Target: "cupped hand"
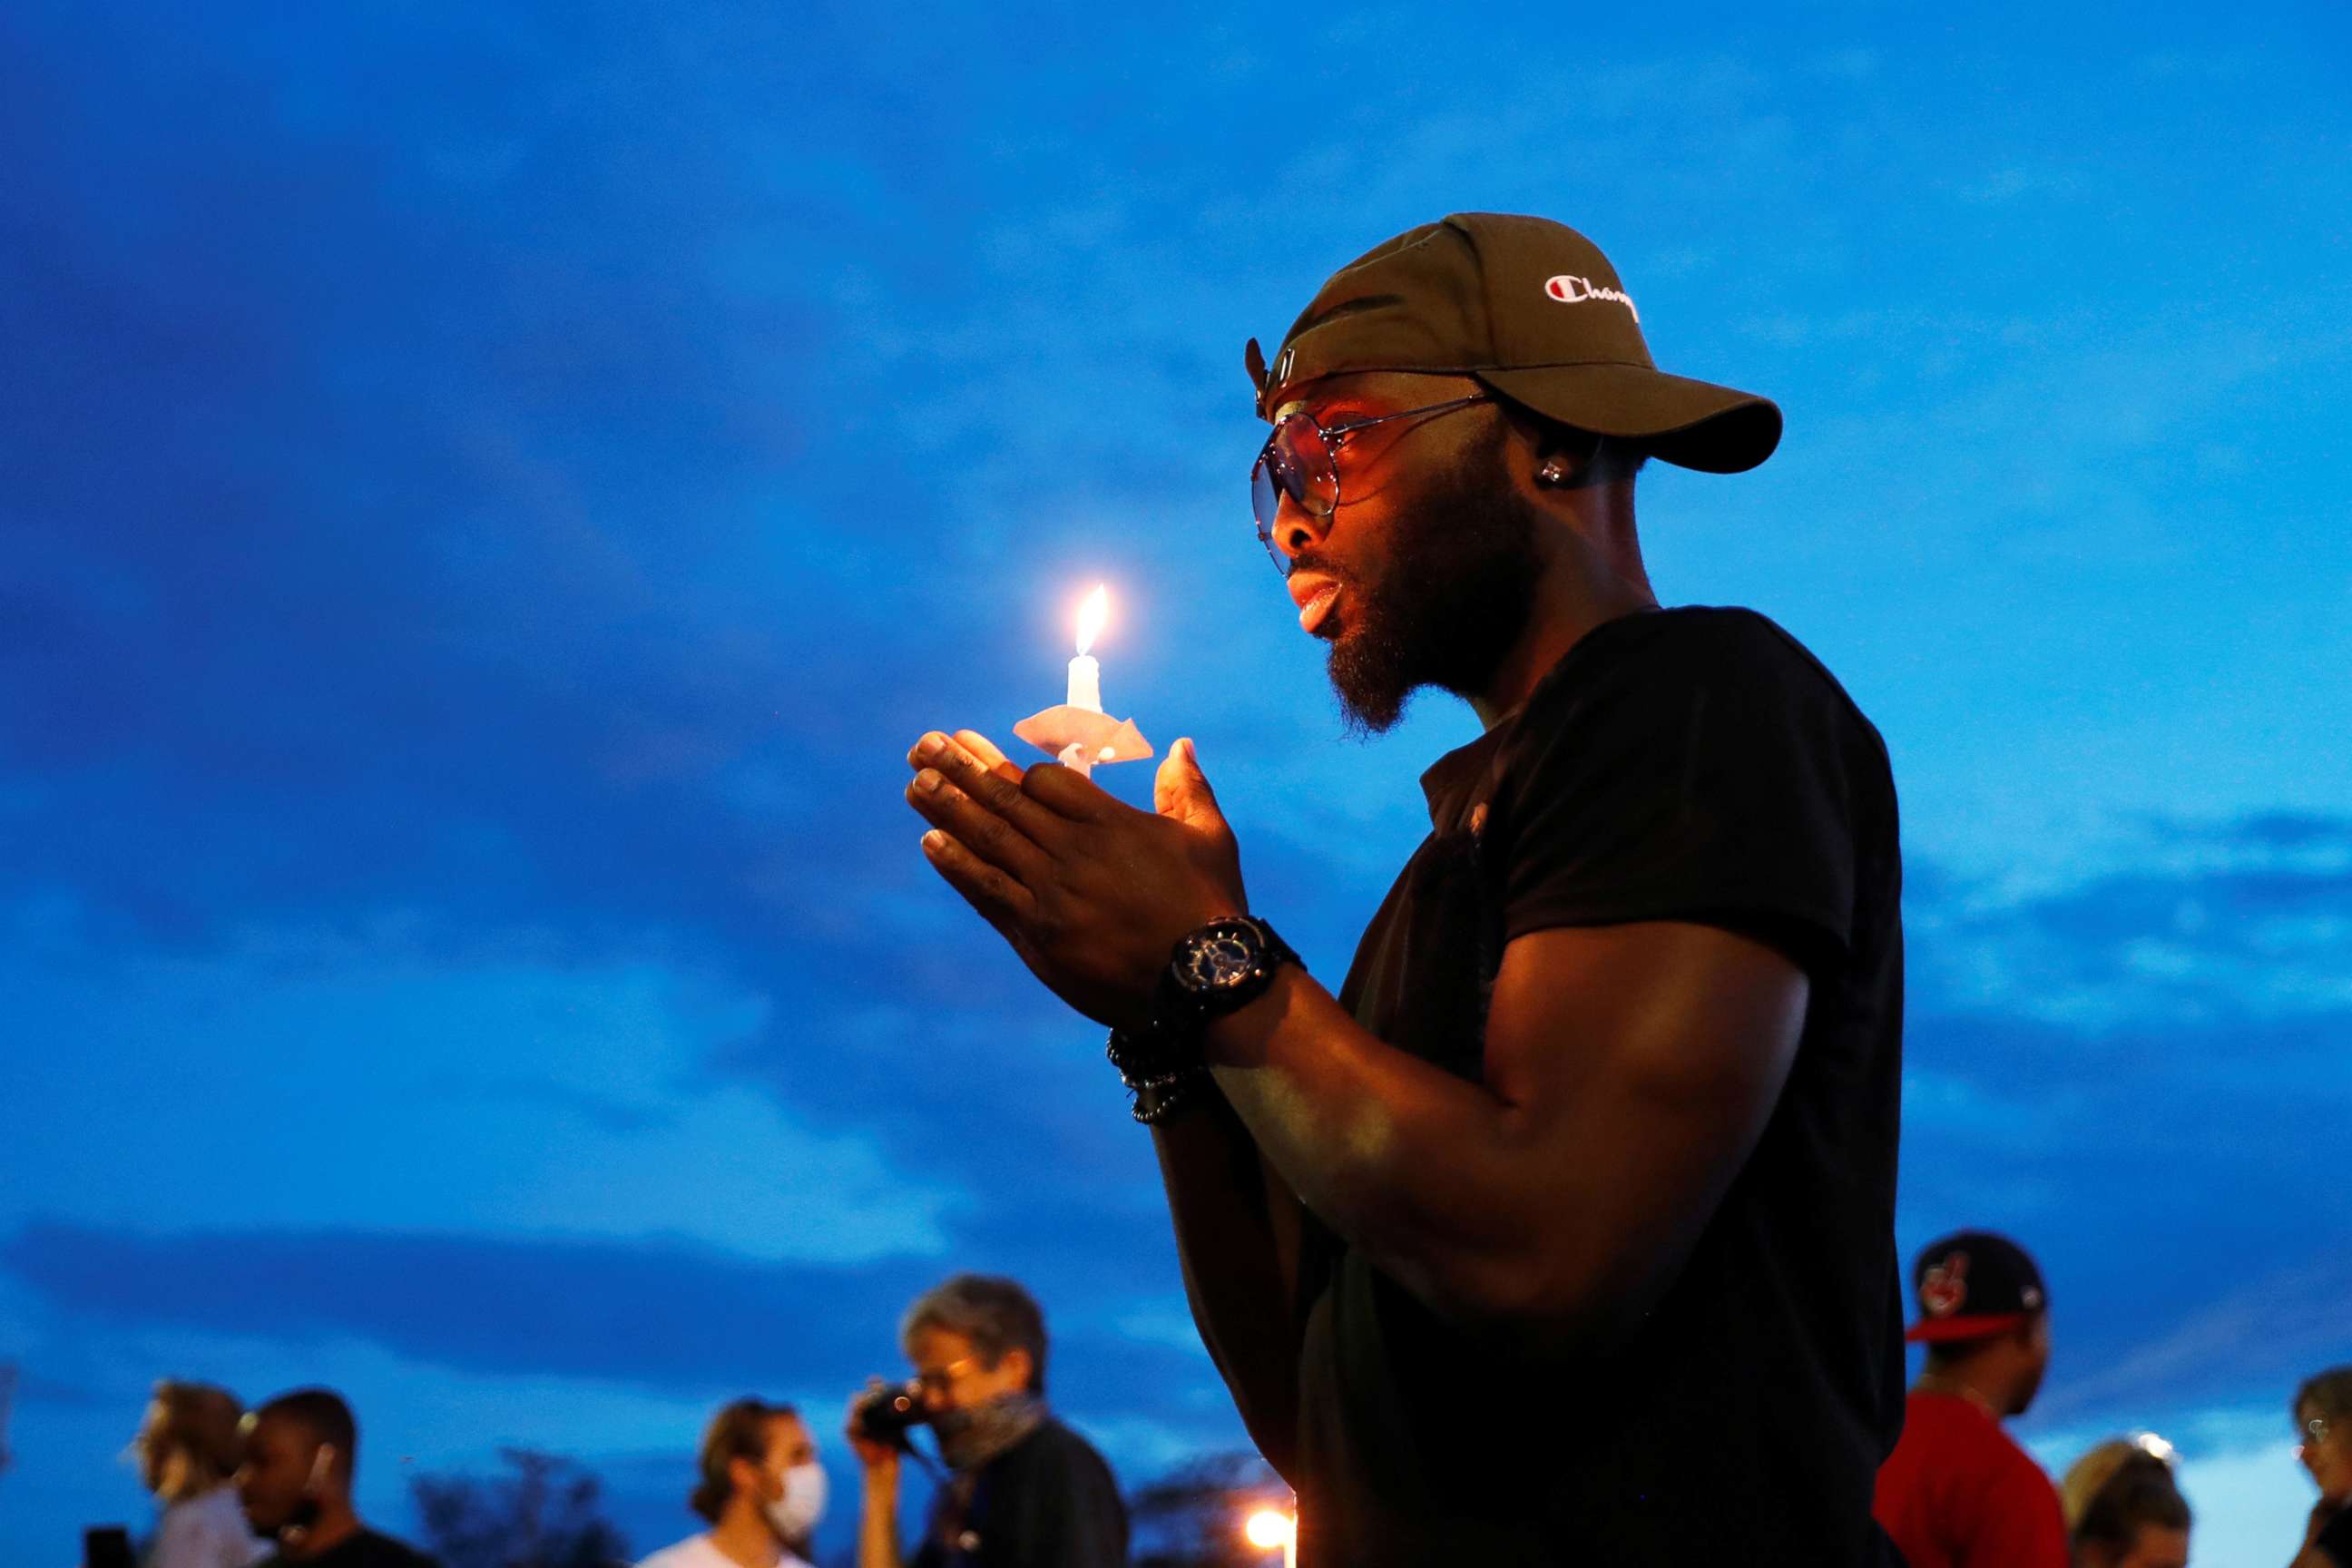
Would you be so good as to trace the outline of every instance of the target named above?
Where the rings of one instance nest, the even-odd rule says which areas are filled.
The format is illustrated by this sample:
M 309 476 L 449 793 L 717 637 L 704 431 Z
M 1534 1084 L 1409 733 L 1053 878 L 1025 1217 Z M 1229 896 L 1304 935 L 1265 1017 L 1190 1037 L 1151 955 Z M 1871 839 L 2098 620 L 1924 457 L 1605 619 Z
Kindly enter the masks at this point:
M 1188 739 L 1177 742 L 1155 777 L 1155 812 L 1132 809 L 1071 769 L 1045 763 L 1023 771 L 982 735 L 962 731 L 924 735 L 908 756 L 917 772 L 906 796 L 932 827 L 921 843 L 933 868 L 999 931 L 1037 977 L 1077 1011 L 1114 1027 L 1139 1023 L 1177 938 L 1210 921 L 1247 911 L 1237 847 Z

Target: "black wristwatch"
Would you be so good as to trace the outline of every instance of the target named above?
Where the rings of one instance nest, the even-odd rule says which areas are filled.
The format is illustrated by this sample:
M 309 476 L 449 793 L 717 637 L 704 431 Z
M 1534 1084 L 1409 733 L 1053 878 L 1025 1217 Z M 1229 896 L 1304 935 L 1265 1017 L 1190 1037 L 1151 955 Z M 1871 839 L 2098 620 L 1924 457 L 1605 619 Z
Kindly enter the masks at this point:
M 1302 962 L 1266 922 L 1248 916 L 1234 916 L 1210 922 L 1179 939 L 1156 986 L 1146 1022 L 1135 1030 L 1112 1030 L 1107 1054 L 1134 1098 L 1135 1119 L 1155 1124 L 1170 1119 L 1213 1090 L 1202 1057 L 1202 1041 L 1209 1021 L 1236 1010 L 1265 993 L 1282 965 Z
M 1156 1026 L 1198 1035 L 1211 1019 L 1236 1011 L 1267 991 L 1281 965 L 1301 962 L 1266 921 L 1244 914 L 1213 921 L 1178 940 L 1153 1000 L 1153 1021 Z

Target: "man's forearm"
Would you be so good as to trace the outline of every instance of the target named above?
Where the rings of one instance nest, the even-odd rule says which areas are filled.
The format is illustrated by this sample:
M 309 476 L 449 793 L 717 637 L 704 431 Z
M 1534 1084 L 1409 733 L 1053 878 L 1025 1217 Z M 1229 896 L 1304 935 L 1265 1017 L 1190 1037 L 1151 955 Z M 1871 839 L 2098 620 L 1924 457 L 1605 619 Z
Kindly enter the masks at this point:
M 1520 1336 L 1531 1348 L 1596 1347 L 1631 1325 L 1673 1277 L 1762 1134 L 1801 1041 L 1810 990 L 1804 973 L 1771 947 L 1717 928 L 1680 921 L 1535 932 L 1507 950 L 1485 1022 L 1481 1080 L 1473 1083 L 1375 1038 L 1302 970 L 1285 968 L 1266 994 L 1212 1025 L 1207 1050 L 1219 1083 L 1261 1151 L 1305 1204 L 1379 1268 L 1444 1317 Z
M 903 1568 L 897 1534 L 898 1485 L 898 1478 L 895 1465 L 887 1472 L 867 1471 L 865 1479 L 858 1539 L 857 1568 Z
M 1486 1090 L 1394 1049 L 1362 1029 L 1315 983 L 1291 969 L 1265 997 L 1213 1026 L 1209 1056 L 1220 1086 L 1263 1155 L 1310 1210 L 1391 1277 L 1446 1315 L 1483 1316 L 1515 1292 L 1502 1279 L 1526 1267 L 1526 1193 L 1491 1150 L 1507 1136 L 1503 1107 Z
M 1276 1470 L 1287 1472 L 1295 1438 L 1297 1379 L 1296 1199 L 1268 1191 L 1273 1179 L 1242 1122 L 1221 1100 L 1153 1130 L 1193 1321 L 1232 1394 L 1253 1440 Z

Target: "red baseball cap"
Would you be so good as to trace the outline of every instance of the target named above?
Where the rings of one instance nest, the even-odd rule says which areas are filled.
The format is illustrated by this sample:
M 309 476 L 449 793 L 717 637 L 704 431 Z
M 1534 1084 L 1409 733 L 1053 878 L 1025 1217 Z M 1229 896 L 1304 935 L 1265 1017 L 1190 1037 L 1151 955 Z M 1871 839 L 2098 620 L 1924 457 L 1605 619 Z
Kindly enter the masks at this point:
M 2047 1291 L 2037 1266 L 2021 1247 L 1994 1233 L 1963 1230 L 1929 1244 L 1914 1263 L 1913 1280 L 1919 1318 L 1905 1336 L 1907 1342 L 1948 1343 L 1990 1337 L 2021 1327 L 2047 1308 Z

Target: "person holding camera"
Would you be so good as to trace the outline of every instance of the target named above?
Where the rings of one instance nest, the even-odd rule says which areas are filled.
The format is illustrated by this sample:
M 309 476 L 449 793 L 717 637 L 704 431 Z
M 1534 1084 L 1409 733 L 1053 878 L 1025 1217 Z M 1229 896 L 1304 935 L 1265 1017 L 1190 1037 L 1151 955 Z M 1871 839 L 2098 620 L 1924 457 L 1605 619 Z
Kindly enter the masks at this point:
M 1045 1400 L 1047 1341 L 1042 1312 L 1024 1287 L 1009 1279 L 962 1273 L 918 1298 L 901 1322 L 900 1343 L 916 1373 L 897 1388 L 876 1383 L 852 1400 L 847 1436 L 864 1470 L 857 1568 L 909 1568 L 897 1536 L 901 1465 L 910 1427 L 929 1424 L 950 1475 L 938 1489 L 910 1568 L 1125 1568 L 1129 1523 L 1112 1471 L 1090 1444 L 1052 1415 Z

